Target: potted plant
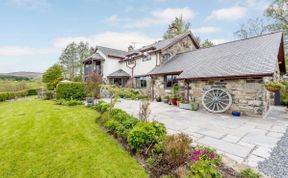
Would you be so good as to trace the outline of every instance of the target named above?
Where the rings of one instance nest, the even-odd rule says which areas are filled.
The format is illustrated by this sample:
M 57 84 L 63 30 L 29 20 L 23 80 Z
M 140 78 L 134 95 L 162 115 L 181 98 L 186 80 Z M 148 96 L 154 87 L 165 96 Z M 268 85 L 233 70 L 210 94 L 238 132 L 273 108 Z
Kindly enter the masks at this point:
M 179 88 L 178 84 L 174 84 L 172 90 L 171 104 L 175 105 L 176 107 L 177 105 L 177 101 L 179 97 Z
M 199 103 L 197 101 L 193 101 L 189 104 L 191 105 L 191 109 L 192 111 L 196 111 L 199 110 Z
M 157 96 L 159 97 L 156 97 L 156 101 L 159 102 L 163 101 L 162 100 L 161 96 Z
M 269 91 L 271 92 L 275 92 L 279 91 L 283 88 L 285 87 L 282 83 L 278 82 L 269 82 L 265 84 L 265 88 Z
M 171 98 L 167 95 L 168 96 L 164 96 L 163 101 L 164 103 L 168 103 L 170 99 Z

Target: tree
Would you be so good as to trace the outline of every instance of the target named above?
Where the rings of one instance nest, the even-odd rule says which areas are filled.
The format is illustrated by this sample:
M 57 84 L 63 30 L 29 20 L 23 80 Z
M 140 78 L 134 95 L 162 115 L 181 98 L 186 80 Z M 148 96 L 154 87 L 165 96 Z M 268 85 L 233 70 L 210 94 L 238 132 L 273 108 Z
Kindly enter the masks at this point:
M 86 83 L 86 87 L 89 93 L 90 92 L 92 95 L 93 99 L 101 97 L 100 96 L 100 92 L 102 81 L 103 83 L 102 76 L 95 72 L 91 72 L 93 73 L 90 73 L 87 79 Z
M 66 78 L 72 81 L 82 81 L 83 79 L 83 61 L 95 52 L 95 48 L 90 48 L 88 43 L 81 42 L 77 45 L 74 41 L 68 45 L 67 46 L 62 53 L 59 59 L 60 64 L 62 65 L 64 69 L 64 73 Z
M 64 70 L 65 78 L 66 78 L 72 81 L 74 80 L 78 72 L 77 69 L 78 71 L 79 64 L 79 60 L 77 54 L 77 44 L 73 42 L 72 42 L 65 48 L 61 55 L 59 59 L 60 64 L 63 66 Z
M 286 56 L 286 69 L 288 66 L 288 25 L 288 0 L 274 0 L 272 4 L 266 9 L 265 15 L 268 17 L 273 19 L 273 23 L 267 26 L 272 31 L 280 31 L 284 32 L 285 38 L 284 37 L 285 42 Z
M 207 39 L 202 43 L 200 43 L 202 49 L 203 48 L 208 48 L 214 46 L 214 43 L 211 41 Z
M 192 25 L 188 22 L 186 22 L 184 21 L 182 16 L 178 17 L 175 17 L 175 18 L 170 25 L 169 25 L 167 30 L 163 36 L 164 39 L 169 39 L 175 37 L 177 35 L 179 35 L 189 31 L 191 26 Z
M 60 65 L 56 64 L 55 64 L 52 66 L 43 73 L 42 77 L 42 81 L 47 84 L 48 89 L 51 90 L 55 89 L 56 86 L 61 79 L 63 79 L 63 69 Z
M 202 42 L 201 38 L 198 36 L 195 37 L 195 38 L 198 43 L 199 44 L 201 48 L 208 48 L 214 46 L 214 43 L 208 39 L 204 40 L 204 42 Z
M 286 33 L 287 36 L 288 30 L 288 0 L 274 0 L 272 4 L 266 9 L 265 15 L 268 17 L 272 18 L 274 21 L 274 23 L 269 25 L 269 28 L 272 30 L 282 31 Z
M 77 49 L 78 47 L 79 62 L 80 74 L 79 76 L 82 80 L 83 78 L 83 61 L 93 54 L 92 51 L 92 50 L 94 50 L 89 48 L 89 44 L 86 42 L 87 43 L 81 42 L 79 43 Z
M 244 39 L 256 36 L 262 35 L 268 32 L 269 31 L 268 27 L 264 21 L 263 19 L 257 18 L 255 19 L 249 19 L 246 23 L 241 25 L 240 30 L 239 30 L 235 32 L 234 33 L 235 36 L 240 39 Z

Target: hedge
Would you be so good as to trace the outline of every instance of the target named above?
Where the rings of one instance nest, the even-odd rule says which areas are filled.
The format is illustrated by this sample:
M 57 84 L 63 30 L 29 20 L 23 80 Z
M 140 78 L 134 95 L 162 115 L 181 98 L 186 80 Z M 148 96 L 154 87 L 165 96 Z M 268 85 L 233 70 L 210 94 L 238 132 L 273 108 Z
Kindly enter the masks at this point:
M 8 92 L 1 92 L 0 95 L 0 101 L 4 101 L 13 99 L 23 97 L 28 96 L 28 90 L 23 90 L 25 91 Z
M 85 95 L 86 95 L 85 88 L 84 84 L 83 84 L 79 82 L 70 82 L 66 83 L 59 83 L 56 88 L 56 98 L 59 99 L 63 99 L 68 100 L 73 99 L 80 100 L 84 99 Z

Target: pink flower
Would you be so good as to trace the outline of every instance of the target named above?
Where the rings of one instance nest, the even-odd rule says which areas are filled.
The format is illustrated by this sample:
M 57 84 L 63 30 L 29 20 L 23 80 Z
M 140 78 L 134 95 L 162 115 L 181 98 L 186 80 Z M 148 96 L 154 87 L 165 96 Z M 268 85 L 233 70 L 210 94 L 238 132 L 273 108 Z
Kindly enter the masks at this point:
M 203 150 L 203 153 L 204 155 L 207 154 L 207 150 Z
M 194 154 L 199 155 L 201 152 L 201 150 L 196 150 L 194 153 Z
M 200 159 L 196 156 L 192 156 L 192 160 L 197 161 Z
M 212 159 L 215 158 L 215 154 L 213 153 L 212 153 L 208 156 Z

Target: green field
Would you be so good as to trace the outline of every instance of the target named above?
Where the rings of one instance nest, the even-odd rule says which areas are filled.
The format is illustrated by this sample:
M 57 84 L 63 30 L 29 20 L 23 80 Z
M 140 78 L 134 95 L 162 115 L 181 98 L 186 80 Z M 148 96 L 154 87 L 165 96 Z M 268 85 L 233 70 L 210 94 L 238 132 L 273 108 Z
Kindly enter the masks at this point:
M 61 106 L 55 105 L 53 101 L 48 101 L 33 100 L 29 101 L 24 101 L 6 102 L 0 103 L 0 177 L 7 177 L 35 178 L 33 177 L 68 178 L 88 178 L 93 177 L 102 178 L 111 177 L 120 178 L 125 177 L 129 178 L 148 177 L 143 168 L 111 137 L 101 130 L 95 122 L 98 113 L 83 106 L 71 107 Z
M 9 92 L 25 90 L 30 89 L 36 89 L 41 87 L 42 85 L 43 87 L 43 83 L 34 81 L 1 81 L 0 79 L 0 92 Z

